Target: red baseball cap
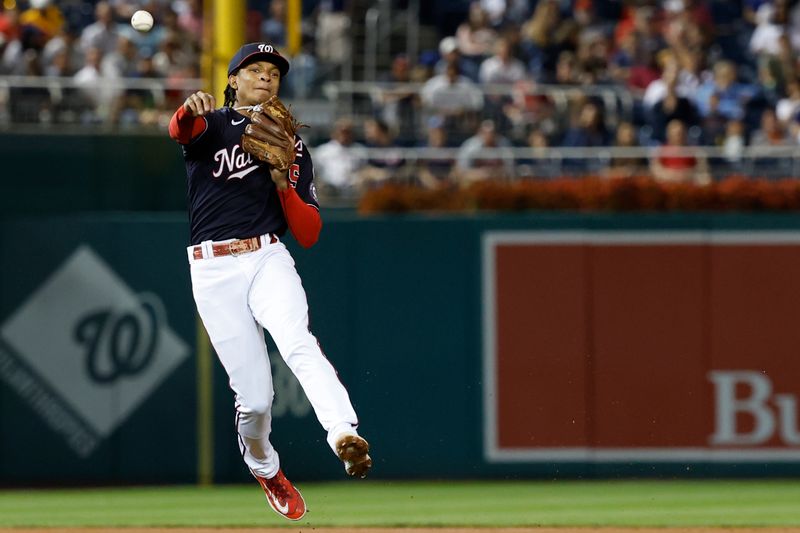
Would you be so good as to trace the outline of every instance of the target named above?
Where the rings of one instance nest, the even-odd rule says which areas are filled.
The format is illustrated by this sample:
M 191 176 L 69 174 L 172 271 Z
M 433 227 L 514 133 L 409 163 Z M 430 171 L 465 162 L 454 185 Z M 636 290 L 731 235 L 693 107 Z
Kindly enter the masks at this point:
M 249 43 L 241 47 L 233 57 L 229 63 L 228 72 L 229 76 L 247 64 L 252 62 L 261 60 L 269 62 L 275 65 L 279 70 L 282 77 L 286 75 L 290 68 L 288 60 L 281 55 L 274 46 L 266 43 Z

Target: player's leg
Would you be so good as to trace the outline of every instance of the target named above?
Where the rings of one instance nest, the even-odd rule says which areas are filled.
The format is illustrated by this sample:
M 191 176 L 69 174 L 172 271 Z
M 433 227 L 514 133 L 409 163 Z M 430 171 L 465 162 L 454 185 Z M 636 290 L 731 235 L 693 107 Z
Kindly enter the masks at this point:
M 321 425 L 328 433 L 327 441 L 335 453 L 347 463 L 343 454 L 355 454 L 363 469 L 354 474 L 360 476 L 366 473 L 366 466 L 368 446 L 363 439 L 357 438 L 355 443 L 344 438 L 348 436 L 357 436 L 356 429 L 358 421 L 348 394 L 331 363 L 324 355 L 317 340 L 308 328 L 308 309 L 306 295 L 290 254 L 282 243 L 276 243 L 268 248 L 266 253 L 256 259 L 261 262 L 259 271 L 251 287 L 249 303 L 255 317 L 270 333 L 287 365 L 296 376 L 310 402 Z
M 275 476 L 279 468 L 279 457 L 269 441 L 273 392 L 270 366 L 262 329 L 255 321 L 248 306 L 247 297 L 250 281 L 232 256 L 195 261 L 191 266 L 192 288 L 198 311 L 214 348 L 229 377 L 229 383 L 235 394 L 237 438 L 246 464 L 255 474 L 268 478 Z

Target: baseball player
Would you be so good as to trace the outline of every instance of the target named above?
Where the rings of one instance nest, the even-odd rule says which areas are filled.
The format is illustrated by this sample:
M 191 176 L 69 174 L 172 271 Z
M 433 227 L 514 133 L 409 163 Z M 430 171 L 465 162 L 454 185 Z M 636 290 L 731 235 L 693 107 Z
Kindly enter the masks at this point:
M 372 464 L 367 441 L 357 434 L 358 421 L 347 392 L 308 326 L 307 299 L 292 258 L 281 239 L 288 228 L 302 247 L 311 247 L 317 240 L 322 225 L 313 181 L 314 173 L 309 149 L 293 131 L 287 132 L 290 160 L 287 171 L 259 160 L 263 154 L 251 154 L 242 147 L 257 123 L 261 122 L 262 103 L 274 101 L 290 64 L 269 44 L 253 43 L 243 46 L 230 61 L 224 107 L 217 109 L 213 95 L 202 92 L 193 93 L 175 113 L 169 125 L 169 135 L 181 145 L 187 169 L 191 244 L 188 251 L 194 300 L 213 346 L 230 379 L 230 385 L 235 395 L 236 425 L 239 445 L 246 465 L 262 487 L 273 510 L 291 520 L 300 520 L 307 510 L 302 496 L 281 471 L 278 453 L 269 442 L 273 389 L 270 365 L 262 327 L 269 331 L 286 363 L 297 378 L 327 434 L 327 441 L 350 475 L 364 478 Z

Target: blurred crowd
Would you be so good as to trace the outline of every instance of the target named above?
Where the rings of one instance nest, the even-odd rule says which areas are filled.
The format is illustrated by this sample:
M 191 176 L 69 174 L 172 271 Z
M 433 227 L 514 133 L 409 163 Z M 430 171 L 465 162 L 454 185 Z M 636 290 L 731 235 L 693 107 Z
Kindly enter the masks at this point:
M 447 24 L 437 24 L 436 46 L 415 56 L 396 55 L 370 94 L 368 115 L 340 119 L 325 133 L 316 152 L 323 181 L 333 190 L 345 192 L 393 179 L 412 179 L 428 185 L 454 179 L 469 180 L 495 176 L 552 176 L 566 171 L 621 176 L 651 173 L 664 179 L 710 180 L 709 164 L 736 169 L 745 146 L 796 147 L 800 138 L 800 0 L 474 0 L 461 12 L 447 8 Z M 178 82 L 199 79 L 203 28 L 202 0 L 3 0 L 0 15 L 0 74 L 68 78 L 75 82 L 56 99 L 47 88 L 0 90 L 0 109 L 45 121 L 109 121 L 116 124 L 160 124 L 187 94 Z M 289 98 L 321 97 L 320 75 L 357 52 L 351 33 L 354 0 L 306 0 L 304 6 L 302 51 L 291 58 L 292 71 L 281 91 Z M 286 45 L 286 0 L 249 0 L 246 40 Z M 554 153 L 555 149 L 609 147 L 658 147 L 655 157 L 561 158 L 556 166 L 546 158 L 516 159 L 503 150 L 528 147 L 532 154 Z M 459 149 L 457 158 L 429 157 L 411 168 L 396 149 L 411 147 Z M 127 22 L 136 9 L 146 9 L 155 15 L 156 27 L 149 33 L 135 32 Z M 120 89 L 113 82 L 117 78 L 174 81 L 176 90 L 153 91 L 145 84 Z M 717 146 L 724 155 L 712 162 L 684 147 Z M 461 3 L 444 0 L 422 2 L 426 12 Z M 380 158 L 366 156 L 362 148 L 383 148 Z M 393 0 L 396 8 L 403 8 L 408 0 Z M 2 105 L 12 97 L 16 105 Z
M 150 123 L 158 120 L 158 110 L 181 100 L 183 91 L 162 92 L 147 90 L 145 83 L 130 90 L 114 86 L 113 81 L 121 78 L 146 80 L 157 78 L 178 82 L 198 78 L 202 23 L 201 0 L 179 0 L 172 2 L 101 1 L 97 2 L 38 0 L 21 1 L 4 0 L 0 20 L 0 74 L 49 78 L 71 78 L 73 82 L 55 99 L 46 87 L 10 88 L 14 104 L 8 107 L 11 121 L 86 122 L 109 120 L 118 123 Z M 139 8 L 150 9 L 158 22 L 151 33 L 139 33 L 129 25 L 130 16 Z
M 615 176 L 650 174 L 660 179 L 706 182 L 713 178 L 708 166 L 726 174 L 739 170 L 745 146 L 797 147 L 800 134 L 800 72 L 796 54 L 800 47 L 800 1 L 789 0 L 475 0 L 452 35 L 442 35 L 437 50 L 424 51 L 418 58 L 397 55 L 384 81 L 422 83 L 421 91 L 382 91 L 373 100 L 374 125 L 363 127 L 363 146 L 393 146 L 458 147 L 458 157 L 451 167 L 434 160 L 413 171 L 415 180 L 469 180 L 498 176 L 548 176 L 575 173 Z M 610 146 L 626 148 L 652 147 L 651 157 L 561 158 L 556 166 L 547 157 L 511 163 L 503 151 L 515 147 L 529 147 L 534 154 L 556 154 L 561 147 L 593 149 Z M 374 168 L 392 168 L 385 161 L 369 162 L 352 152 L 349 165 L 366 169 L 365 175 L 351 181 L 349 187 L 364 187 L 374 180 Z M 342 145 L 355 135 L 342 133 L 353 124 L 338 124 L 329 145 Z M 721 156 L 709 161 L 695 146 L 716 147 Z M 385 130 L 391 139 L 378 141 L 370 130 Z M 792 168 L 769 169 L 787 176 Z M 774 160 L 753 163 L 772 167 Z
M 55 94 L 46 83 L 32 86 L 6 87 L 0 84 L 0 113 L 7 122 L 109 122 L 115 124 L 154 124 L 163 122 L 165 113 L 180 104 L 187 95 L 186 87 L 193 84 L 197 90 L 200 77 L 204 26 L 202 0 L 1 0 L 0 5 L 0 76 L 20 76 L 71 81 Z M 309 35 L 303 50 L 292 58 L 293 75 L 283 87 L 286 96 L 306 97 L 310 94 L 319 64 L 341 61 L 349 53 L 349 40 L 345 42 L 346 20 L 343 2 L 334 0 L 305 1 L 304 6 L 313 8 L 304 19 L 303 33 Z M 248 3 L 245 41 L 269 41 L 282 48 L 286 43 L 285 18 L 286 0 L 252 1 Z M 133 12 L 146 9 L 154 16 L 156 26 L 149 32 L 134 31 L 129 22 Z M 314 48 L 314 37 L 318 37 L 318 48 Z M 147 80 L 162 80 L 158 85 Z

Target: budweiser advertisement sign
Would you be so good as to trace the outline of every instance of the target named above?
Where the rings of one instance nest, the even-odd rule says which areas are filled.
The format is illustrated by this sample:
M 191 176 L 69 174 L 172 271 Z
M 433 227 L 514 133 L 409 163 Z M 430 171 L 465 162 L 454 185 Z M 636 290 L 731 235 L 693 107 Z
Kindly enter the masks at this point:
M 800 232 L 649 232 L 489 232 L 483 238 L 484 418 L 484 450 L 488 461 L 746 461 L 781 460 L 800 461 L 800 311 Z

